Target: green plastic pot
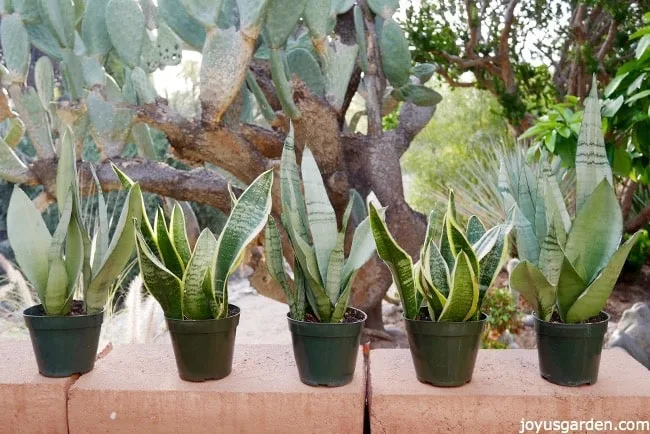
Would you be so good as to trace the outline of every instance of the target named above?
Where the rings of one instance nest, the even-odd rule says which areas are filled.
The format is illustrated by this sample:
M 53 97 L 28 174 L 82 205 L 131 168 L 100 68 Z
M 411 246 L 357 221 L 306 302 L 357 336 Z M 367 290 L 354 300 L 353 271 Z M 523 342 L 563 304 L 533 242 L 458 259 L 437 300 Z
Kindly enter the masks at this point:
M 578 386 L 588 384 L 594 384 L 597 380 L 604 337 L 610 316 L 604 312 L 600 313 L 606 318 L 598 322 L 579 324 L 570 324 L 547 322 L 535 317 L 535 324 L 540 373 L 543 378 L 555 384 L 566 386 Z
M 355 322 L 339 323 L 322 323 L 299 321 L 292 319 L 288 313 L 287 317 L 292 338 L 294 356 L 301 381 L 307 385 L 333 387 L 342 386 L 351 382 L 354 375 L 361 334 L 367 316 L 363 311 L 349 307 L 348 312 L 356 312 L 362 314 L 363 318 Z
M 481 314 L 479 321 L 455 322 L 441 322 L 406 319 L 406 329 L 411 353 L 417 377 L 421 382 L 443 387 L 454 387 L 461 386 L 471 381 L 480 342 L 480 338 L 487 318 L 485 314 Z M 424 306 L 419 313 L 427 315 L 427 310 Z
M 39 371 L 43 375 L 47 377 L 68 377 L 74 374 L 82 374 L 93 370 L 96 357 L 103 318 L 103 311 L 96 314 L 68 316 L 49 316 L 45 315 L 41 304 L 25 309 L 23 314 L 30 336 Z
M 231 315 L 222 319 L 194 320 L 182 320 L 166 318 L 171 337 L 176 362 L 179 375 L 184 381 L 200 382 L 208 380 L 216 380 L 226 377 L 231 373 L 236 331 L 240 316 L 240 310 L 237 306 L 230 304 L 229 309 Z

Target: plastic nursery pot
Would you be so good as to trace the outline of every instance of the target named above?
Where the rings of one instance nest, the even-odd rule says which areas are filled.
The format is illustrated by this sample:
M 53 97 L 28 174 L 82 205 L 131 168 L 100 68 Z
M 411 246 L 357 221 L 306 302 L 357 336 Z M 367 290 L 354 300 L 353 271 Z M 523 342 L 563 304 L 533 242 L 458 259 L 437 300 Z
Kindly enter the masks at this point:
M 597 380 L 604 337 L 610 316 L 605 312 L 600 311 L 597 322 L 576 324 L 571 324 L 547 322 L 535 317 L 535 324 L 540 372 L 542 377 L 555 384 L 566 386 L 578 386 L 586 384 L 594 384 Z
M 480 342 L 480 338 L 487 316 L 482 313 L 478 321 L 456 322 L 438 322 L 427 320 L 405 320 L 407 334 L 411 353 L 417 377 L 419 381 L 437 386 L 448 387 L 461 386 L 471 381 Z M 428 316 L 427 308 L 423 307 L 420 311 L 420 316 Z
M 360 338 L 367 315 L 362 311 L 348 306 L 346 315 L 356 318 L 354 322 L 332 323 L 322 323 L 293 320 L 288 313 L 287 317 L 292 338 L 294 356 L 301 381 L 307 385 L 333 387 L 342 386 L 351 382 L 354 374 L 360 342 Z
M 170 333 L 179 376 L 184 380 L 198 382 L 209 380 L 216 380 L 226 377 L 231 373 L 236 331 L 240 316 L 240 308 L 229 303 L 228 317 L 220 319 L 194 320 L 182 320 L 166 318 L 167 323 Z
M 93 370 L 96 357 L 104 312 L 85 315 L 53 316 L 47 316 L 41 304 L 25 309 L 23 314 L 30 336 L 39 371 L 43 375 L 47 377 L 68 377 L 74 374 L 82 374 Z M 75 301 L 73 305 L 78 305 L 81 301 Z

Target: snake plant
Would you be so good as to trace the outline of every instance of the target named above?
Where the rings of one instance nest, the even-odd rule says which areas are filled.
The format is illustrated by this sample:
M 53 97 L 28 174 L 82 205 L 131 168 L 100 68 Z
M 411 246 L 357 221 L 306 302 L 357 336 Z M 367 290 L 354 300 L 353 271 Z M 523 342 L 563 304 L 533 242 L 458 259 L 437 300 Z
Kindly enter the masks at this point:
M 400 296 L 406 319 L 418 319 L 421 305 L 424 300 L 432 321 L 449 322 L 461 322 L 471 320 L 477 320 L 480 316 L 481 305 L 486 292 L 498 273 L 507 249 L 510 224 L 502 224 L 487 230 L 476 216 L 470 217 L 466 230 L 462 229 L 457 221 L 453 190 L 449 195 L 448 205 L 438 230 L 435 223 L 436 213 L 432 211 L 429 215 L 425 240 L 420 252 L 420 260 L 414 264 L 412 259 L 396 242 L 390 233 L 385 222 L 372 204 L 369 205 L 370 223 L 379 256 L 389 268 Z M 440 232 L 439 241 L 436 245 L 436 232 Z
M 106 304 L 109 289 L 128 263 L 133 250 L 133 219 L 140 219 L 141 190 L 137 183 L 129 186 L 126 199 L 122 208 L 112 239 L 109 239 L 109 222 L 105 201 L 99 183 L 95 177 L 98 193 L 97 217 L 91 234 L 81 211 L 79 184 L 72 131 L 68 128 L 62 137 L 56 177 L 56 194 L 58 202 L 59 222 L 55 232 L 51 235 L 35 205 L 19 187 L 14 187 L 7 214 L 7 225 L 8 237 L 18 263 L 23 273 L 36 290 L 46 314 L 62 316 L 70 313 L 75 293 L 83 294 L 86 314 L 101 312 Z
M 192 249 L 188 240 L 182 208 L 177 203 L 173 208 L 168 223 L 161 208 L 157 211 L 152 229 L 145 213 L 136 231 L 137 254 L 144 285 L 161 306 L 167 318 L 176 319 L 199 320 L 225 318 L 228 314 L 228 279 L 241 263 L 245 247 L 256 237 L 263 228 L 271 208 L 271 188 L 273 181 L 273 172 L 269 170 L 254 180 L 238 199 L 233 196 L 232 211 L 220 235 L 217 239 L 208 228 L 203 230 Z M 121 173 L 122 182 L 128 185 L 133 182 Z
M 580 323 L 597 315 L 605 306 L 629 253 L 639 237 L 639 231 L 621 245 L 623 218 L 613 185 L 613 176 L 607 157 L 601 126 L 600 110 L 595 78 L 590 94 L 585 103 L 585 112 L 579 135 L 576 154 L 576 213 L 572 220 L 548 161 L 542 161 L 536 178 L 528 166 L 522 164 L 517 195 L 513 194 L 509 185 L 502 184 L 505 202 L 514 208 L 517 233 L 517 247 L 522 261 L 512 270 L 509 284 L 531 304 L 539 318 L 548 321 L 556 310 L 561 321 L 568 323 Z
M 282 223 L 294 252 L 293 283 L 289 280 L 283 266 L 283 251 L 279 228 L 273 217 L 269 217 L 265 235 L 265 254 L 268 271 L 283 289 L 289 305 L 291 318 L 302 321 L 307 313 L 311 313 L 324 323 L 341 323 L 347 308 L 353 282 L 357 272 L 373 255 L 374 248 L 367 218 L 360 221 L 353 235 L 349 256 L 345 259 L 344 248 L 346 231 L 350 217 L 355 211 L 355 204 L 360 200 L 357 193 L 352 192 L 343 216 L 340 231 L 337 226 L 336 214 L 329 200 L 318 166 L 310 149 L 305 146 L 301 167 L 304 195 L 301 189 L 301 180 L 295 154 L 293 128 L 291 128 L 283 147 L 280 171 L 281 175 Z

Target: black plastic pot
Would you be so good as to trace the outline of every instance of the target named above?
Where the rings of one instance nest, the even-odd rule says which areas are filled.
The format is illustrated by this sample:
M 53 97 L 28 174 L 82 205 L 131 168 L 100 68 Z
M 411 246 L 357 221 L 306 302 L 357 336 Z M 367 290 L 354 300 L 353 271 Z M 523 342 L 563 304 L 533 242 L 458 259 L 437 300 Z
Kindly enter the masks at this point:
M 597 380 L 604 337 L 610 316 L 604 312 L 600 312 L 604 319 L 598 322 L 579 324 L 568 324 L 547 322 L 535 317 L 535 324 L 540 372 L 542 377 L 553 383 L 565 386 L 578 386 L 586 384 L 594 384 Z
M 221 379 L 231 374 L 236 331 L 240 316 L 240 310 L 237 306 L 230 304 L 228 317 L 221 319 L 195 320 L 181 320 L 166 318 L 171 337 L 178 371 L 180 376 L 183 380 L 197 382 Z
M 347 312 L 351 311 L 362 314 L 363 318 L 355 322 L 337 323 L 322 323 L 299 321 L 292 319 L 288 313 L 287 317 L 292 338 L 294 355 L 301 381 L 307 385 L 333 387 L 342 386 L 351 382 L 354 374 L 357 356 L 359 349 L 361 333 L 367 316 L 363 311 L 349 307 Z
M 29 330 L 34 352 L 40 373 L 47 377 L 68 377 L 74 374 L 82 374 L 93 370 L 96 357 L 103 318 L 103 311 L 96 314 L 68 316 L 46 316 L 41 304 L 25 309 L 23 313 L 26 325 Z
M 463 385 L 471 380 L 480 343 L 480 339 L 487 316 L 482 313 L 479 321 L 455 322 L 441 322 L 405 319 L 406 329 L 411 353 L 418 381 L 444 387 L 454 387 Z M 428 311 L 424 306 L 420 312 L 425 315 Z

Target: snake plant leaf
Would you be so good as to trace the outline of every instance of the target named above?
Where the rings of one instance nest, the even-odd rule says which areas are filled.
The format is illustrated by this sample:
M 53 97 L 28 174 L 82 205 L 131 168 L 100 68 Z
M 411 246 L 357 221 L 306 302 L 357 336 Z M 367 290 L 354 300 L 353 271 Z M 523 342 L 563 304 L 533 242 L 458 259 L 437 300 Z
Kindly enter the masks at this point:
M 537 167 L 536 172 L 536 194 L 534 198 L 535 212 L 534 219 L 535 227 L 535 231 L 539 244 L 542 245 L 548 229 L 546 213 L 546 207 L 545 202 L 546 194 L 545 190 L 546 182 L 545 174 L 543 168 L 543 163 L 540 162 Z
M 414 280 L 416 291 L 415 290 L 416 305 L 420 307 L 423 305 L 423 301 L 425 301 L 425 290 L 421 283 L 422 279 L 422 273 L 423 275 L 422 269 L 421 262 L 422 261 L 418 260 L 413 267 Z
M 308 240 L 308 234 L 305 201 L 302 192 L 299 170 L 296 159 L 294 140 L 294 130 L 291 122 L 289 132 L 284 142 L 281 158 L 281 180 L 280 184 L 281 194 L 281 200 L 283 205 L 283 209 L 296 210 L 298 219 L 294 223 L 297 234 L 304 240 Z
M 76 285 L 83 272 L 85 257 L 83 233 L 83 228 L 76 212 L 73 211 L 72 217 L 69 223 L 69 227 L 66 239 L 66 248 L 65 259 L 66 271 L 69 279 L 66 297 L 66 304 L 71 304 L 71 299 L 75 291 Z
M 375 254 L 375 243 L 372 232 L 369 217 L 365 217 L 359 224 L 355 230 L 352 241 L 349 254 L 342 271 L 342 282 L 349 280 L 354 271 L 358 270 Z M 385 219 L 386 208 L 380 208 L 377 211 L 381 219 Z
M 138 2 L 131 0 L 109 0 L 106 6 L 105 14 L 106 26 L 112 43 L 120 57 L 128 66 L 133 67 L 139 64 L 143 40 L 145 33 L 145 19 L 144 14 Z
M 495 226 L 483 234 L 479 240 L 472 244 L 472 248 L 475 252 L 478 260 L 480 261 L 491 252 L 498 240 L 500 231 L 500 226 Z
M 147 217 L 146 206 L 144 202 L 144 198 L 141 199 L 141 217 L 139 224 L 140 229 L 143 236 L 151 250 L 157 252 L 158 250 L 155 233 Z M 114 164 L 111 162 L 112 169 L 118 178 L 123 187 L 128 189 L 136 183 L 130 178 Z
M 17 262 L 22 272 L 30 283 L 35 287 L 42 302 L 48 281 L 49 253 L 52 237 L 47 228 L 40 213 L 30 199 L 18 186 L 14 186 L 7 213 L 7 234 Z
M 416 284 L 417 289 L 421 291 L 427 306 L 432 321 L 435 321 L 439 317 L 446 302 L 446 297 L 431 284 L 425 273 L 422 266 L 415 267 Z
M 75 12 L 73 2 L 69 0 L 39 0 L 39 11 L 41 16 L 57 40 L 61 47 L 68 48 L 73 48 L 75 40 Z
M 593 282 L 586 288 L 569 309 L 566 316 L 566 322 L 573 323 L 584 321 L 598 314 L 604 307 L 610 295 L 619 276 L 626 259 L 630 251 L 634 246 L 642 233 L 637 232 L 629 239 L 616 251 L 607 265 Z
M 266 20 L 266 36 L 265 38 L 272 49 L 277 49 L 283 47 L 292 33 L 293 33 L 304 10 L 307 0 L 269 0 L 268 10 Z
M 478 306 L 479 291 L 477 277 L 470 259 L 465 251 L 460 251 L 456 257 L 455 264 L 452 274 L 450 289 L 447 301 L 438 319 L 441 322 L 457 322 L 466 321 L 474 315 Z
M 404 311 L 404 317 L 408 319 L 415 319 L 420 311 L 416 301 L 413 263 L 411 257 L 399 246 L 391 235 L 383 220 L 372 203 L 369 203 L 369 218 L 371 230 L 376 244 L 377 253 L 388 267 L 398 290 Z
M 3 57 L 6 65 L 10 72 L 9 76 L 12 83 L 23 83 L 27 75 L 29 65 L 30 51 L 29 37 L 19 14 L 12 14 L 3 17 L 0 27 L 0 39 L 3 49 Z
M 509 280 L 511 288 L 521 294 L 524 298 L 533 308 L 537 316 L 546 321 L 550 320 L 556 301 L 556 294 L 555 287 L 551 285 L 539 269 L 527 261 L 520 261 L 512 271 Z
M 60 206 L 61 210 L 61 215 L 50 245 L 48 258 L 49 268 L 49 274 L 46 288 L 42 302 L 45 310 L 48 315 L 64 315 L 68 313 L 65 307 L 68 296 L 70 281 L 72 276 L 68 276 L 68 268 L 64 259 L 65 255 L 65 247 L 74 205 L 73 192 L 70 187 L 65 196 L 64 206 Z
M 93 271 L 93 276 L 85 295 L 86 304 L 89 312 L 98 312 L 102 310 L 107 300 L 109 288 L 130 260 L 134 246 L 134 219 L 140 220 L 142 215 L 142 193 L 139 185 L 136 184 L 129 189 L 109 246 L 99 268 Z
M 613 178 L 611 168 L 607 158 L 601 122 L 600 106 L 598 98 L 596 79 L 594 75 L 590 93 L 585 102 L 584 115 L 578 138 L 575 162 L 576 166 L 576 216 L 602 180 L 606 179 L 609 184 L 613 186 Z
M 596 275 L 609 261 L 614 252 L 618 249 L 622 235 L 623 220 L 620 207 L 612 186 L 607 180 L 603 179 L 582 206 L 577 214 L 567 238 L 565 249 L 566 255 L 570 262 L 575 265 L 577 269 L 584 268 L 586 274 L 584 278 L 587 283 L 592 282 Z
M 139 266 L 141 271 L 144 285 L 147 290 L 158 302 L 167 318 L 178 319 L 183 319 L 182 308 L 182 282 L 176 275 L 166 268 L 149 248 L 138 227 L 136 229 L 136 248 Z
M 353 284 L 354 278 L 356 274 L 356 271 L 347 283 L 340 296 L 336 302 L 334 308 L 330 321 L 332 323 L 339 323 L 343 321 L 349 302 L 351 291 Z
M 567 314 L 572 305 L 583 292 L 587 288 L 587 284 L 566 257 L 564 257 L 556 286 L 558 312 L 562 321 L 566 322 Z
M 180 2 L 188 14 L 194 18 L 197 22 L 201 23 L 204 27 L 208 28 L 215 27 L 219 13 L 221 9 L 222 0 L 180 0 Z
M 105 56 L 112 47 L 111 41 L 106 24 L 105 14 L 106 6 L 106 0 L 87 0 L 85 9 L 81 25 L 81 36 L 86 45 L 89 55 Z
M 553 210 L 558 213 L 558 216 L 561 220 L 565 233 L 569 233 L 571 226 L 571 218 L 565 204 L 559 185 L 558 181 L 549 164 L 546 160 L 543 163 L 543 172 L 545 175 L 544 196 L 545 194 L 544 202 Z M 547 217 L 547 228 L 550 220 Z
M 486 231 L 485 227 L 478 217 L 474 215 L 471 215 L 468 221 L 466 235 L 467 233 L 467 239 L 470 244 L 474 244 L 484 235 Z
M 408 42 L 401 27 L 392 18 L 388 18 L 384 22 L 378 42 L 381 55 L 381 61 L 384 73 L 394 88 L 399 88 L 407 84 L 409 80 L 411 65 L 411 57 Z
M 182 305 L 184 317 L 194 320 L 200 320 L 212 318 L 212 314 L 207 300 L 203 291 L 203 286 L 206 275 L 213 262 L 214 257 L 217 244 L 217 240 L 209 229 L 204 229 L 201 233 L 196 243 L 194 251 L 189 259 L 185 273 L 182 280 L 183 294 L 183 301 Z
M 523 213 L 514 200 L 510 195 L 504 193 L 504 196 L 512 201 L 513 205 L 509 212 L 513 221 L 517 239 L 517 245 L 519 257 L 522 261 L 528 261 L 534 265 L 538 265 L 540 248 L 534 229 L 530 221 L 527 220 Z
M 328 267 L 326 273 L 325 285 L 327 294 L 332 304 L 336 305 L 340 297 L 342 289 L 342 283 L 344 283 L 346 287 L 349 282 L 342 282 L 342 270 L 344 265 L 344 245 L 347 227 L 352 208 L 352 201 L 349 199 L 342 221 L 342 227 L 337 236 L 335 246 L 331 252 L 328 262 Z
M 264 245 L 265 259 L 268 272 L 281 287 L 284 293 L 291 311 L 292 318 L 294 318 L 295 310 L 295 304 L 294 295 L 289 284 L 287 276 L 284 270 L 283 253 L 282 245 L 279 231 L 274 218 L 269 215 L 265 233 L 265 241 Z M 296 281 L 295 273 L 294 269 L 294 281 Z
M 522 165 L 520 170 L 519 179 L 517 204 L 523 215 L 533 226 L 535 225 L 536 207 L 535 201 L 537 196 L 537 185 L 536 178 L 529 166 L 525 165 Z
M 13 149 L 0 137 L 0 178 L 10 182 L 20 183 L 23 175 L 28 171 L 27 167 L 18 157 Z
M 41 301 L 47 315 L 67 315 L 69 311 L 66 307 L 67 293 L 69 281 L 64 260 L 61 256 L 56 256 L 52 261 L 49 268 L 47 284 L 44 293 L 44 297 Z
M 424 271 L 428 270 L 428 262 L 422 259 L 426 257 L 428 253 L 428 249 L 432 239 L 436 238 L 438 230 L 439 229 L 436 223 L 438 215 L 437 209 L 435 209 L 430 211 L 427 220 L 427 226 L 425 234 L 425 239 L 422 245 L 420 253 L 420 257 L 423 264 L 422 269 Z
M 318 264 L 322 279 L 325 283 L 329 259 L 332 251 L 336 245 L 338 231 L 337 230 L 336 214 L 329 200 L 320 171 L 311 150 L 305 146 L 301 167 L 308 221 Z
M 307 283 L 306 281 L 300 265 L 298 261 L 294 261 L 294 283 L 295 293 L 293 301 L 294 301 L 294 311 L 290 313 L 292 318 L 300 321 L 304 320 L 306 303 L 306 291 Z
M 163 210 L 158 208 L 154 221 L 156 243 L 158 248 L 158 253 L 164 265 L 178 277 L 182 279 L 184 273 L 185 267 L 184 263 L 171 237 Z
M 188 239 L 185 218 L 182 209 L 178 203 L 175 203 L 172 210 L 170 221 L 170 237 L 180 257 L 184 265 L 188 263 L 192 254 Z
M 75 195 L 78 187 L 77 182 L 76 160 L 75 153 L 74 140 L 71 129 L 68 127 L 64 132 L 61 142 L 59 159 L 58 159 L 56 175 L 56 191 L 57 199 L 62 203 L 66 200 L 66 196 L 72 187 Z M 59 207 L 59 214 L 64 210 Z
M 273 181 L 273 171 L 269 170 L 257 177 L 242 194 L 232 211 L 219 237 L 216 261 L 216 270 L 214 278 L 215 286 L 214 293 L 209 295 L 208 299 L 218 302 L 227 297 L 227 279 L 235 271 L 233 267 L 245 248 L 258 234 L 264 227 L 271 209 L 271 188 Z M 213 312 L 216 318 L 226 317 L 228 309 L 227 302 L 223 304 L 219 312 Z
M 448 211 L 445 221 L 445 230 L 449 244 L 449 248 L 452 255 L 456 258 L 461 251 L 466 253 L 475 274 L 478 274 L 478 260 L 475 253 L 461 228 L 456 221 L 452 213 Z
M 365 201 L 356 189 L 350 189 L 350 199 L 353 203 L 352 209 L 351 216 L 352 221 L 358 226 L 368 215 Z
M 510 224 L 496 226 L 497 232 L 496 241 L 493 246 L 485 256 L 479 256 L 479 273 L 478 277 L 479 291 L 478 308 L 476 313 L 479 314 L 485 294 L 496 278 L 500 271 L 504 260 L 508 252 L 508 238 L 511 228 Z
M 539 261 L 540 269 L 552 285 L 557 284 L 564 258 L 564 253 L 562 247 L 566 240 L 566 235 L 558 214 L 556 213 L 551 216 L 551 223 L 548 228 L 547 232 L 541 246 Z
M 434 289 L 439 292 L 446 298 L 450 292 L 451 286 L 450 287 L 451 280 L 448 266 L 436 244 L 431 240 L 428 252 L 428 257 L 424 258 L 427 260 L 428 265 L 425 269 L 429 272 L 423 276 Z
M 298 263 L 299 263 L 307 283 L 306 294 L 314 312 L 321 322 L 329 322 L 331 315 L 331 303 L 322 282 L 314 249 L 305 241 L 296 234 L 293 224 L 287 227 L 294 249 L 294 253 Z
M 100 266 L 101 261 L 108 250 L 109 242 L 109 231 L 108 210 L 99 179 L 98 179 L 93 165 L 90 165 L 90 169 L 97 192 L 98 208 L 97 212 L 98 216 L 98 229 L 96 232 L 94 255 L 91 268 L 96 269 Z
M 441 235 L 440 236 L 440 251 L 449 268 L 453 268 L 455 259 L 453 253 L 452 253 L 447 231 L 447 218 L 446 214 L 443 218 Z

